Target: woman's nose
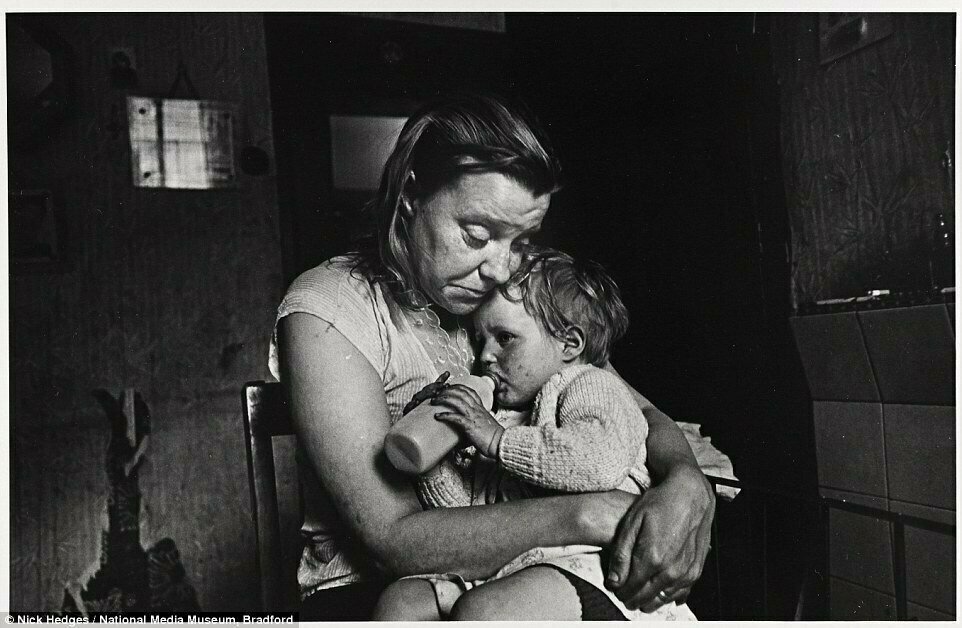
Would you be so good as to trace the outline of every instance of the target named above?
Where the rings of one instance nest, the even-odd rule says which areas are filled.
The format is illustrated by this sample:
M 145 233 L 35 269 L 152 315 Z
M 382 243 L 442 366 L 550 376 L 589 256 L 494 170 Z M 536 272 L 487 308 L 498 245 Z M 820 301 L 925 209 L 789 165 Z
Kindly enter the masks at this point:
M 506 283 L 511 276 L 512 268 L 512 252 L 510 246 L 501 246 L 492 252 L 480 266 L 479 271 L 482 276 L 493 281 L 497 286 Z

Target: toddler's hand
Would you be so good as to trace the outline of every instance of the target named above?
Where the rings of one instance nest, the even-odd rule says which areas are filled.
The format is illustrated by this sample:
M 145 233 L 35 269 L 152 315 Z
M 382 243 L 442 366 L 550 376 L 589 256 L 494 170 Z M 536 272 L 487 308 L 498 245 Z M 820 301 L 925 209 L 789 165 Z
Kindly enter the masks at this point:
M 425 400 L 434 397 L 438 391 L 442 390 L 447 386 L 446 381 L 450 375 L 450 371 L 444 371 L 437 379 L 436 381 L 428 384 L 414 395 L 410 401 L 405 406 L 401 415 L 405 415 L 422 403 Z
M 431 405 L 445 405 L 453 411 L 435 413 L 435 419 L 454 424 L 482 454 L 491 458 L 497 458 L 498 448 L 504 429 L 484 407 L 478 394 L 469 387 L 459 384 L 454 384 L 437 393 L 431 401 Z

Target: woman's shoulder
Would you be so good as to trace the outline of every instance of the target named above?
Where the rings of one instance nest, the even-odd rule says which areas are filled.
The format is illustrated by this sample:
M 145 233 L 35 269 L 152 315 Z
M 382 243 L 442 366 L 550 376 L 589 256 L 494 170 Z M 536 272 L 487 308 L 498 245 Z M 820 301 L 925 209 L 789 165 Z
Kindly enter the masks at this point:
M 385 309 L 379 288 L 371 281 L 358 263 L 357 257 L 343 256 L 330 259 L 300 274 L 290 285 L 278 309 L 278 319 L 290 314 L 300 312 L 312 314 L 332 323 L 350 321 L 352 325 L 366 326 L 362 321 L 370 320 L 374 313 Z
M 329 259 L 316 266 L 301 273 L 291 284 L 288 290 L 288 294 L 300 292 L 306 292 L 325 295 L 334 298 L 346 289 L 352 292 L 364 294 L 370 294 L 373 290 L 373 286 L 367 275 L 360 267 L 358 257 L 346 255 Z
M 355 256 L 343 256 L 330 259 L 300 274 L 291 284 L 278 309 L 276 321 L 293 314 L 309 314 L 327 323 L 341 334 L 361 352 L 367 360 L 382 373 L 385 365 L 385 348 L 390 342 L 385 336 L 388 332 L 386 321 L 388 317 L 387 307 L 376 283 L 369 280 Z

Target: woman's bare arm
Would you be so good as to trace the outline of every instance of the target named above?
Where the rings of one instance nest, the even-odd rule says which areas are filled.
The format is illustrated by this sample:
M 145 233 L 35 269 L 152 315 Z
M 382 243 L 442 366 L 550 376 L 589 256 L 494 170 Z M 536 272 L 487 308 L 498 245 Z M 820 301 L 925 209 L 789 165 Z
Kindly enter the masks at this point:
M 309 314 L 290 314 L 279 323 L 282 376 L 291 396 L 294 425 L 298 437 L 341 518 L 382 569 L 395 576 L 417 573 L 454 571 L 469 579 L 488 577 L 514 557 L 532 547 L 584 543 L 607 545 L 613 536 L 618 522 L 631 504 L 631 496 L 615 492 L 522 500 L 489 506 L 422 511 L 410 479 L 394 469 L 383 454 L 383 439 L 390 425 L 383 384 L 372 366 L 344 336 L 329 324 Z

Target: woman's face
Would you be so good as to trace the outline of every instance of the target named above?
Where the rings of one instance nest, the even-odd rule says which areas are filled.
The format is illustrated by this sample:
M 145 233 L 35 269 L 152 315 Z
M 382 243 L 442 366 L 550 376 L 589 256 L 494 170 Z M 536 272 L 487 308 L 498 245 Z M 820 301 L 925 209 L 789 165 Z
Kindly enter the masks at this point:
M 507 281 L 520 262 L 520 248 L 540 226 L 550 202 L 550 194 L 535 196 L 521 184 L 499 173 L 474 173 L 463 175 L 427 198 L 412 204 L 410 222 L 411 250 L 422 287 L 431 301 L 456 315 L 468 314 L 474 311 L 494 287 Z

